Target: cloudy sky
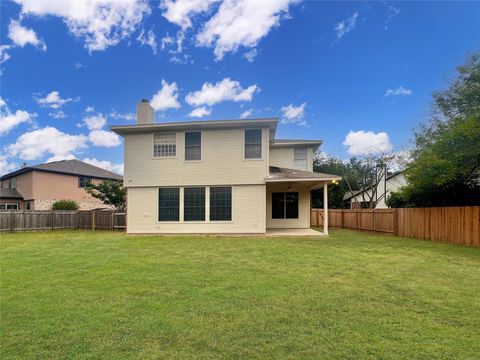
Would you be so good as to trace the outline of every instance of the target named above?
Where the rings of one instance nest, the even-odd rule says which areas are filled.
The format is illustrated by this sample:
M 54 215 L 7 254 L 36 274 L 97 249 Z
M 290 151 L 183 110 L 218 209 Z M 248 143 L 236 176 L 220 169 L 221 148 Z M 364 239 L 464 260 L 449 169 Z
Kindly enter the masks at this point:
M 467 55 L 480 47 L 480 2 L 338 2 L 279 0 L 166 0 L 151 2 L 139 0 L 89 0 L 69 2 L 65 0 L 1 0 L 0 92 L 0 173 L 12 171 L 25 161 L 28 165 L 74 157 L 121 173 L 123 165 L 122 139 L 107 130 L 109 125 L 135 123 L 135 103 L 142 98 L 150 99 L 155 108 L 157 122 L 268 117 L 279 117 L 278 138 L 324 139 L 322 151 L 343 158 L 364 153 L 370 149 L 401 150 L 409 144 L 412 129 L 421 121 L 427 119 L 432 91 L 446 87 Z

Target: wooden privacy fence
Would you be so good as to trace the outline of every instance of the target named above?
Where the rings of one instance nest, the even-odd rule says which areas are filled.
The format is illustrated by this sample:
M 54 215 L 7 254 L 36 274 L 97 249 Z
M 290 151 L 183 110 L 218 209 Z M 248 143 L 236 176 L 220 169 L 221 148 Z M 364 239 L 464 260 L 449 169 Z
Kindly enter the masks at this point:
M 0 231 L 4 232 L 45 230 L 64 229 L 73 229 L 110 230 L 125 229 L 126 225 L 126 214 L 112 211 L 49 211 L 13 210 L 11 211 L 0 211 Z
M 430 240 L 434 241 L 480 247 L 480 206 L 472 206 L 468 207 L 444 207 L 422 208 L 382 209 L 329 209 L 329 227 L 335 227 L 388 233 L 398 236 Z M 311 226 L 323 226 L 323 209 L 311 208 Z

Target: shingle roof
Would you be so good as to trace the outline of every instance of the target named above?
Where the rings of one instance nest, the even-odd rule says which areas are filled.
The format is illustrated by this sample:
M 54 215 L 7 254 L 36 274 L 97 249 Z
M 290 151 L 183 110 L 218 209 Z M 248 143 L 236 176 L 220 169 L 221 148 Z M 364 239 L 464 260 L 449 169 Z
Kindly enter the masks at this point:
M 15 189 L 2 188 L 1 190 L 0 188 L 0 199 L 23 199 L 23 196 Z
M 269 169 L 269 175 L 266 179 L 266 181 L 275 181 L 290 180 L 294 181 L 321 180 L 339 180 L 342 178 L 337 175 L 329 174 L 314 172 L 304 171 L 280 167 L 270 166 Z
M 23 168 L 11 173 L 5 175 L 0 178 L 2 180 L 31 171 L 42 171 L 63 174 L 74 175 L 78 175 L 101 179 L 123 180 L 122 176 L 102 168 L 94 166 L 78 160 L 74 159 L 72 160 L 64 160 L 46 163 Z

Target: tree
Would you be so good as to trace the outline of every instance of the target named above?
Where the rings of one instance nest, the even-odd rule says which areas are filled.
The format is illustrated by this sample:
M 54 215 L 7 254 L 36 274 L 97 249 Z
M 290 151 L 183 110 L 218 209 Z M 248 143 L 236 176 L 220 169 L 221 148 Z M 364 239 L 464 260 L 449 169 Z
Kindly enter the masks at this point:
M 105 205 L 113 206 L 116 210 L 120 211 L 124 211 L 126 208 L 126 191 L 120 182 L 111 180 L 106 180 L 96 185 L 92 183 L 88 184 L 87 188 L 85 190 L 92 196 L 96 198 L 101 200 Z
M 349 192 L 362 191 L 362 198 L 360 201 L 356 199 L 351 200 L 358 203 L 360 207 L 375 207 L 376 201 L 387 195 L 385 194 L 377 194 L 377 186 L 383 177 L 387 175 L 387 169 L 398 167 L 401 159 L 400 155 L 391 153 L 387 154 L 383 153 L 370 153 L 360 158 L 354 157 L 348 161 L 344 161 L 330 156 L 317 156 L 314 161 L 314 171 L 342 176 L 342 180 L 335 184 L 328 186 L 329 208 L 345 208 L 349 205 L 343 200 L 344 195 Z M 323 207 L 323 190 L 319 189 L 312 192 L 312 207 Z M 372 188 L 371 192 L 363 191 Z
M 447 90 L 435 92 L 432 115 L 430 121 L 420 126 L 414 133 L 414 140 L 415 146 L 412 152 L 412 162 L 405 173 L 409 184 L 401 190 L 395 199 L 397 205 L 410 206 L 421 206 L 476 205 L 480 204 L 480 54 L 474 54 L 464 64 L 458 68 L 458 76 Z
M 61 200 L 54 202 L 52 206 L 52 210 L 77 210 L 80 208 L 79 207 L 78 203 L 73 200 L 72 200 L 65 199 Z
M 314 172 L 318 172 L 343 176 L 345 164 L 340 160 L 330 156 L 315 156 L 313 167 Z M 333 184 L 328 187 L 328 207 L 336 209 L 343 208 L 345 207 L 343 197 L 347 189 L 345 181 L 343 179 L 337 183 L 339 184 Z M 323 208 L 323 189 L 322 189 L 312 191 L 312 207 Z

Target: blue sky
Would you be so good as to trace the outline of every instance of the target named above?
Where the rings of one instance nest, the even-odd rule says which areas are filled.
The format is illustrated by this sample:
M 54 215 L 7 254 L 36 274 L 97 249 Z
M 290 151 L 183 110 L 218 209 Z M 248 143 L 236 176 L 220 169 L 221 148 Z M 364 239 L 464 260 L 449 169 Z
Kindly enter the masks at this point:
M 107 130 L 110 124 L 133 124 L 136 101 L 142 98 L 150 99 L 156 108 L 156 122 L 238 118 L 277 117 L 281 120 L 276 137 L 323 139 L 322 151 L 343 158 L 363 154 L 371 148 L 398 151 L 408 146 L 412 129 L 428 117 L 432 91 L 445 88 L 467 55 L 480 47 L 480 2 L 336 2 L 277 0 L 232 0 L 126 1 L 87 0 L 83 2 L 17 0 L 1 2 L 1 67 L 0 172 L 12 171 L 25 161 L 29 164 L 75 157 L 120 172 L 123 162 L 123 141 Z

